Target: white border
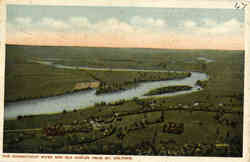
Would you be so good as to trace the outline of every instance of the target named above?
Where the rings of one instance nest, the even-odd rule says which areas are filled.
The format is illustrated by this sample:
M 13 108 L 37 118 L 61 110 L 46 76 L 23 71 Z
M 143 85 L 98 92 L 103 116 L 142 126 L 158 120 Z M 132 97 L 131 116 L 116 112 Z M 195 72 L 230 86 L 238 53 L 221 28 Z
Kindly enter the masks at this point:
M 6 13 L 6 9 L 5 2 L 4 0 L 0 0 L 0 97 L 1 101 L 0 102 L 0 142 L 0 151 L 2 154 L 2 148 L 3 142 L 2 144 L 3 139 L 3 135 L 4 111 L 4 85 L 5 67 L 5 35 Z M 1 162 L 1 158 L 0 156 L 0 160 Z
M 249 108 L 250 100 L 250 86 L 249 82 L 250 78 L 250 55 L 249 57 L 250 45 L 249 43 L 250 39 L 250 6 L 247 6 L 246 10 L 245 8 L 245 62 L 244 81 L 244 108 L 243 115 L 244 113 L 243 137 L 243 157 L 247 160 L 245 161 L 250 162 L 250 112 Z
M 128 6 L 139 7 L 154 7 L 175 8 L 233 8 L 233 3 L 239 0 L 188 0 L 138 0 L 6 0 L 8 4 L 23 4 L 32 5 L 36 4 L 43 5 L 74 5 L 95 6 L 120 6 L 124 7 Z
M 152 7 L 181 8 L 233 8 L 234 1 L 222 0 L 215 1 L 213 0 L 189 0 L 191 1 L 183 0 L 84 0 L 20 0 L 7 0 L 7 4 L 44 5 L 72 5 L 95 6 L 120 6 L 124 7 L 128 6 L 141 7 Z M 250 62 L 250 56 L 248 56 L 250 49 L 249 41 L 250 35 L 249 27 L 250 23 L 250 8 L 248 5 L 245 10 L 245 70 L 244 109 L 244 126 L 243 139 L 244 143 L 243 150 L 243 158 L 203 157 L 174 157 L 152 156 L 132 156 L 133 160 L 131 161 L 145 162 L 150 161 L 156 161 L 177 162 L 175 161 L 187 162 L 191 161 L 198 162 L 225 162 L 250 162 L 249 152 L 250 150 L 250 145 L 249 141 L 250 135 L 250 111 L 248 108 L 250 95 L 249 92 L 250 88 L 249 84 L 247 84 L 250 78 L 249 71 L 250 66 L 246 63 Z M 2 102 L 0 104 L 1 109 L 0 114 L 0 119 L 3 119 L 4 101 L 4 81 L 5 47 L 5 34 L 6 12 L 5 0 L 0 0 L 0 78 L 0 97 Z M 66 161 L 66 159 L 62 160 L 40 159 L 17 158 L 13 159 L 3 158 L 0 154 L 0 161 L 28 162 L 31 161 Z M 3 120 L 0 120 L 0 141 L 3 141 Z M 2 142 L 0 142 L 0 151 L 2 154 Z M 100 160 L 80 160 L 83 161 L 102 161 Z M 132 160 L 118 160 L 124 162 L 130 161 Z M 80 161 L 78 160 L 70 159 L 69 161 Z M 30 154 L 21 154 L 24 155 L 32 155 Z M 49 155 L 56 155 L 54 154 L 46 154 Z M 34 155 L 40 155 L 38 154 L 31 154 Z M 92 155 L 95 156 L 100 156 L 98 155 Z

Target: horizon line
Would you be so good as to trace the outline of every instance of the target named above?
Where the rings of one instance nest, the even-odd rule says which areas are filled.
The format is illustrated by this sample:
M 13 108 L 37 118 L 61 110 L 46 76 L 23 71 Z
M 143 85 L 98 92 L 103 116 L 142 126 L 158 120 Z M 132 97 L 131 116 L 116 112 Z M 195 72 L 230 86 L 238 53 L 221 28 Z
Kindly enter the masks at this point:
M 19 44 L 5 43 L 5 45 L 18 46 L 29 46 L 36 47 L 34 46 L 41 47 L 80 47 L 85 48 L 83 47 L 88 48 L 109 48 L 126 49 L 151 49 L 168 50 L 209 50 L 226 51 L 245 51 L 245 49 L 220 49 L 210 48 L 212 49 L 206 48 L 162 48 L 146 47 L 120 47 L 104 46 L 89 46 L 73 45 L 41 45 L 23 44 Z

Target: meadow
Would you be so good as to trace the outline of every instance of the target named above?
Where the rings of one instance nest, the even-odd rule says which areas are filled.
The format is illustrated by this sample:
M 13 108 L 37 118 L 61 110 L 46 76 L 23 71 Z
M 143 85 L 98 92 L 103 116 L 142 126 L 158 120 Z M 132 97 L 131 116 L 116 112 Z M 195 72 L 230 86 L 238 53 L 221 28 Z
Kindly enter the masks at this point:
M 193 71 L 205 73 L 209 76 L 208 82 L 198 82 L 204 89 L 200 91 L 171 97 L 153 97 L 149 99 L 136 99 L 111 103 L 100 103 L 88 108 L 71 111 L 65 111 L 55 114 L 32 115 L 20 117 L 14 120 L 4 120 L 4 152 L 67 153 L 112 154 L 147 155 L 192 156 L 229 156 L 238 157 L 242 156 L 243 113 L 244 65 L 244 51 L 196 50 L 131 49 L 107 48 L 67 47 L 43 47 L 21 46 L 7 46 L 6 62 L 5 101 L 13 101 L 17 100 L 53 96 L 70 92 L 75 83 L 79 82 L 99 80 L 108 85 L 106 89 L 111 89 L 109 86 L 119 85 L 118 90 L 135 86 L 136 81 L 149 81 L 188 77 L 188 73 Z M 56 63 L 66 65 L 113 68 L 122 68 L 182 71 L 181 75 L 169 73 L 97 71 L 58 69 L 26 61 L 30 59 L 52 60 Z M 209 63 L 205 60 L 196 58 L 206 58 L 214 61 Z M 183 125 L 177 133 L 175 131 L 179 125 Z
M 74 88 L 77 83 L 86 82 L 92 82 L 99 81 L 101 84 L 97 92 L 98 94 L 122 90 L 133 87 L 137 84 L 144 81 L 148 81 L 167 80 L 187 77 L 191 74 L 187 72 L 179 73 L 168 72 L 164 73 L 160 72 L 156 72 L 118 71 L 106 70 L 108 71 L 85 70 L 81 70 L 59 69 L 35 63 L 30 61 L 32 59 L 41 59 L 45 60 L 44 55 L 39 47 L 34 47 L 39 49 L 35 52 L 31 52 L 35 50 L 32 47 L 20 46 L 7 46 L 6 53 L 7 53 L 6 58 L 5 87 L 5 101 L 9 102 L 14 101 L 27 99 L 40 98 L 65 94 L 74 92 Z M 47 59 L 52 60 L 67 60 L 68 55 L 62 54 L 56 59 L 53 57 L 62 51 L 58 48 L 57 52 L 49 51 L 55 47 L 44 47 L 43 51 L 48 51 L 44 53 L 54 53 L 49 57 L 47 54 Z M 83 52 L 85 48 L 80 52 L 77 47 L 76 50 L 72 50 L 72 64 L 74 64 L 75 60 L 79 60 L 77 56 Z M 82 65 L 89 66 L 93 66 L 92 65 L 82 63 Z M 89 59 L 95 60 L 90 54 Z M 85 53 L 82 54 L 83 60 L 85 57 Z M 65 63 L 56 61 L 53 63 Z M 108 56 L 103 61 L 105 63 Z M 110 51 L 106 51 L 107 54 Z M 109 67 L 113 69 L 113 66 Z

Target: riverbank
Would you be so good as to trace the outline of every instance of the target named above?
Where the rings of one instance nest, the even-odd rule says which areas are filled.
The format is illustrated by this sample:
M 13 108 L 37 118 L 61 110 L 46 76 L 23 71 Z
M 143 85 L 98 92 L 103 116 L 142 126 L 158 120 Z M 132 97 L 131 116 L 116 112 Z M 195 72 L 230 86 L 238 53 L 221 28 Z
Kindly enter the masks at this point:
M 157 81 L 179 79 L 190 77 L 191 73 L 189 72 L 175 72 L 151 70 L 138 70 L 132 71 L 132 69 L 113 69 L 113 70 L 93 68 L 88 69 L 79 69 L 72 67 L 64 67 L 62 66 L 56 67 L 38 63 L 30 62 L 26 60 L 27 58 L 22 56 L 22 55 L 14 57 L 12 55 L 10 56 L 14 58 L 7 58 L 7 62 L 6 64 L 7 68 L 6 74 L 5 95 L 5 102 L 11 102 L 34 99 L 42 98 L 46 98 L 52 96 L 59 96 L 65 94 L 70 94 L 74 92 L 87 90 L 92 89 L 97 89 L 97 94 L 103 94 L 107 93 L 116 92 L 136 87 L 140 83 L 151 81 Z M 17 65 L 18 69 L 9 72 L 9 70 L 15 68 Z M 18 82 L 17 82 L 15 78 L 18 78 Z
M 159 155 L 161 149 L 167 151 L 161 155 L 175 155 L 168 152 L 169 151 L 177 152 L 176 155 L 181 156 L 195 155 L 198 156 L 223 156 L 229 152 L 219 151 L 214 147 L 212 151 L 208 152 L 192 152 L 181 153 L 181 149 L 186 145 L 201 146 L 203 151 L 205 145 L 210 147 L 214 144 L 219 144 L 224 143 L 228 144 L 236 156 L 240 156 L 240 150 L 237 151 L 238 143 L 231 145 L 230 141 L 234 138 L 241 139 L 242 121 L 242 112 L 240 104 L 229 108 L 230 104 L 225 102 L 221 105 L 220 100 L 210 97 L 209 102 L 205 102 L 207 92 L 203 91 L 199 91 L 191 94 L 185 94 L 173 97 L 169 97 L 142 99 L 135 98 L 132 100 L 122 102 L 118 104 L 110 104 L 106 103 L 100 104 L 84 109 L 69 111 L 64 111 L 60 113 L 48 115 L 39 115 L 23 117 L 16 120 L 5 120 L 4 128 L 5 130 L 4 152 L 30 152 L 37 153 L 42 151 L 44 153 L 76 153 L 117 154 L 117 151 L 127 150 L 131 154 L 139 154 L 147 150 L 146 148 L 141 148 L 137 151 L 134 150 L 146 141 L 150 143 L 154 137 L 158 139 L 154 145 L 158 151 L 145 154 L 146 155 Z M 179 123 L 184 123 L 184 132 L 180 134 L 165 133 L 163 130 L 164 125 L 170 122 Z M 66 127 L 59 130 L 67 129 L 64 135 L 49 136 L 45 134 L 44 128 L 49 128 L 58 124 Z M 122 147 L 114 152 L 113 149 L 95 151 L 100 145 L 105 146 L 112 145 L 119 145 Z M 112 125 L 114 133 L 105 135 L 101 128 L 108 128 Z M 7 130 L 24 129 L 31 129 L 32 131 L 28 132 L 19 132 L 7 131 Z M 164 143 L 170 141 L 175 143 L 173 148 L 163 148 L 160 146 L 170 146 Z M 97 129 L 91 129 L 91 120 L 95 121 L 99 128 Z M 121 120 L 116 120 L 112 119 L 115 113 Z M 143 126 L 140 124 L 145 118 L 148 123 Z M 15 148 L 10 145 L 16 139 Z M 122 130 L 124 137 L 120 138 L 121 133 L 120 128 Z M 67 144 L 59 143 L 67 140 Z M 219 128 L 219 135 L 215 132 Z M 35 142 L 27 143 L 27 141 L 37 141 Z M 161 118 L 164 111 L 164 119 Z M 205 130 L 207 135 L 202 134 Z M 129 130 L 124 132 L 125 128 Z M 41 131 L 33 131 L 38 129 Z M 229 132 L 229 137 L 226 136 Z M 141 132 L 147 132 L 146 134 Z
M 68 69 L 86 71 L 93 79 L 97 80 L 98 84 L 99 85 L 94 87 L 97 88 L 96 94 L 98 95 L 101 94 L 117 92 L 127 90 L 127 89 L 135 87 L 140 83 L 152 81 L 158 81 L 171 80 L 182 79 L 186 77 L 190 77 L 191 73 L 190 72 L 172 71 L 160 70 L 130 69 L 124 69 L 114 68 L 116 69 L 108 68 L 96 68 L 77 66 L 70 66 L 66 65 L 56 64 L 50 61 L 46 61 L 30 60 L 30 62 L 49 66 L 60 69 Z M 117 80 L 113 81 L 105 81 L 105 79 L 95 75 L 95 74 L 90 73 L 93 71 L 114 72 L 138 72 L 138 75 L 131 81 L 128 80 L 126 81 Z M 162 73 L 166 73 L 163 76 Z M 112 74 L 109 75 L 113 76 Z
M 96 93 L 98 89 L 92 89 L 85 91 L 80 91 L 63 95 L 50 97 L 46 98 L 29 100 L 9 103 L 5 104 L 5 118 L 14 118 L 18 116 L 51 113 L 61 112 L 64 110 L 69 111 L 75 109 L 84 108 L 95 105 L 96 103 L 107 102 L 105 103 L 115 102 L 121 100 L 127 100 L 131 99 L 135 97 L 142 98 L 144 94 L 153 89 L 171 85 L 188 85 L 194 87 L 194 88 L 188 91 L 183 91 L 172 93 L 162 94 L 166 96 L 171 96 L 199 91 L 199 86 L 194 86 L 197 80 L 207 80 L 207 75 L 200 73 L 192 72 L 191 76 L 186 78 L 174 80 L 158 81 L 146 82 L 138 83 L 136 87 L 121 91 L 113 93 L 98 94 Z

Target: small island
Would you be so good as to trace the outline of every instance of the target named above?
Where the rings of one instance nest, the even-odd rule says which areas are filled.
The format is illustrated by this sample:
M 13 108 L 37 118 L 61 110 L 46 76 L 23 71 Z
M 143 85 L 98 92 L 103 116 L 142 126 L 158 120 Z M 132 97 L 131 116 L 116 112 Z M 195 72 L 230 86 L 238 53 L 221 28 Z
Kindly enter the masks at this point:
M 207 80 L 202 80 L 204 81 L 198 80 L 196 83 L 196 85 L 201 86 L 199 87 L 205 88 L 207 86 L 208 82 Z
M 171 86 L 163 87 L 152 90 L 145 94 L 143 95 L 145 96 L 160 95 L 160 94 L 169 93 L 181 91 L 184 91 L 192 89 L 192 87 L 191 86 L 183 85 L 179 85 L 175 86 Z

